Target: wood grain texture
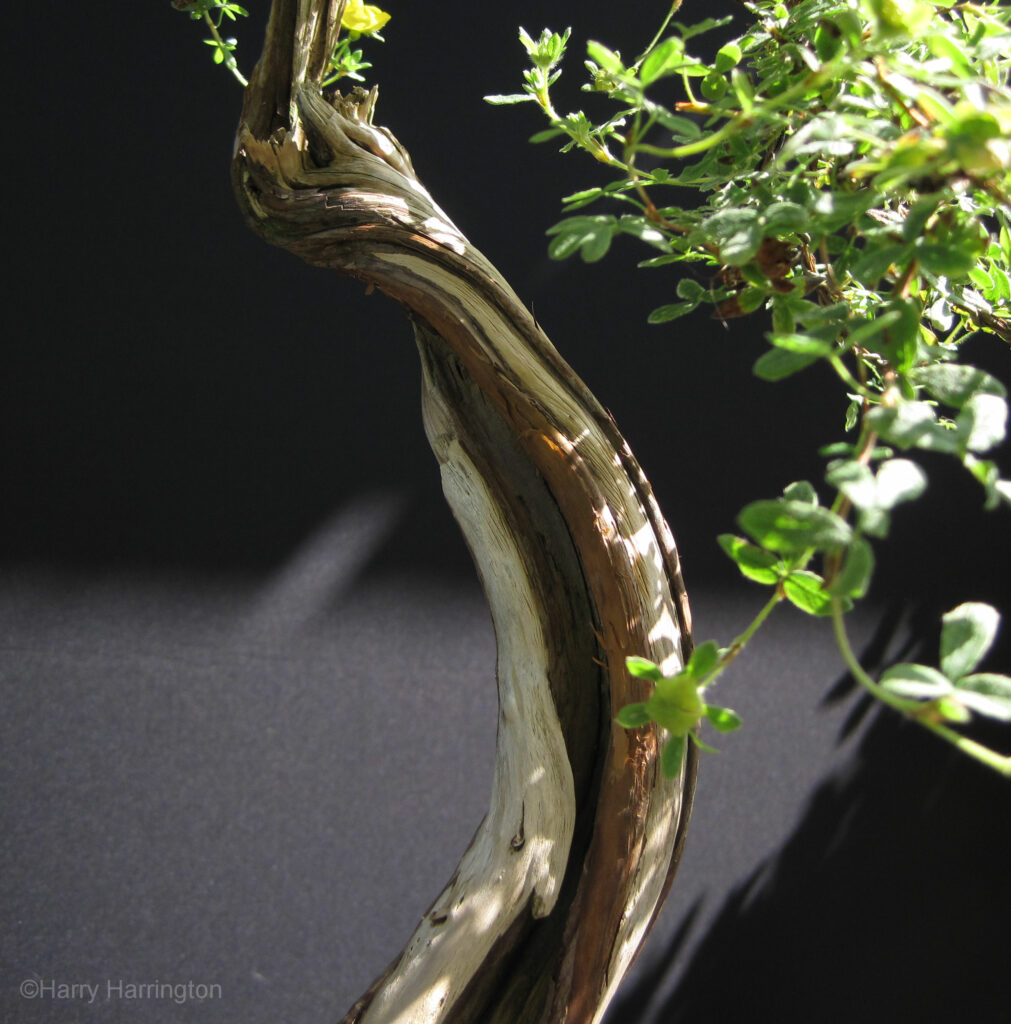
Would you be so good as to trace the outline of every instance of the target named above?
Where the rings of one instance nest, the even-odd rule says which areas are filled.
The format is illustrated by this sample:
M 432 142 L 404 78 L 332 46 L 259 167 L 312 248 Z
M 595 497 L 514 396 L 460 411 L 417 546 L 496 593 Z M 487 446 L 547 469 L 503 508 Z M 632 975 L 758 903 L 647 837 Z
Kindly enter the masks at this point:
M 253 230 L 309 262 L 357 277 L 402 303 L 413 322 L 423 367 L 425 427 L 442 472 L 444 492 L 473 554 L 491 609 L 498 647 L 499 722 L 491 806 L 452 879 L 425 915 L 403 952 L 344 1018 L 347 1024 L 515 1024 L 586 1024 L 598 1020 L 643 941 L 674 877 L 690 807 L 696 762 L 691 754 L 679 779 L 667 780 L 659 770 L 656 729 L 622 730 L 612 720 L 621 705 L 647 697 L 646 684 L 627 675 L 624 657 L 637 653 L 677 670 L 690 651 L 690 619 L 674 541 L 643 474 L 613 421 L 554 348 L 495 268 L 464 238 L 416 178 L 406 151 L 389 131 L 373 124 L 376 92 L 324 98 L 318 86 L 340 4 L 315 0 L 275 0 L 262 59 L 253 74 L 237 135 L 233 173 L 238 200 Z

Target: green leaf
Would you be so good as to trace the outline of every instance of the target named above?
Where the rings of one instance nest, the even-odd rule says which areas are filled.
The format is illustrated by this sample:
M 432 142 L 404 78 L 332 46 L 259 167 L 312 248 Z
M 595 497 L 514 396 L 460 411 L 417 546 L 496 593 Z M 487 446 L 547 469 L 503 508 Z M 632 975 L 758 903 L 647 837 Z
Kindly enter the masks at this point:
M 917 244 L 913 254 L 924 268 L 936 274 L 956 279 L 965 276 L 976 264 L 976 259 L 973 254 L 955 246 L 929 243 Z
M 671 247 L 666 235 L 654 224 L 644 217 L 636 216 L 622 216 L 618 222 L 618 227 L 621 232 L 629 234 L 650 245 L 665 252 L 669 252 Z
M 767 335 L 769 341 L 776 347 L 792 352 L 811 356 L 818 358 L 829 354 L 833 348 L 831 343 L 813 335 L 798 333 L 788 333 L 786 334 L 771 334 Z
M 954 323 L 954 313 L 946 297 L 938 296 L 925 311 L 926 318 L 934 328 L 942 332 L 948 331 Z
M 966 55 L 953 40 L 944 35 L 938 34 L 931 34 L 925 40 L 931 50 L 936 56 L 946 58 L 950 61 L 958 77 L 968 77 L 971 73 L 971 66 Z
M 1006 435 L 1008 408 L 1005 399 L 996 395 L 976 393 L 967 400 L 956 420 L 960 441 L 965 450 L 978 453 L 987 451 L 1003 441 Z
M 639 656 L 628 656 L 625 660 L 627 672 L 634 677 L 646 679 L 655 683 L 663 678 L 663 674 L 658 665 L 651 661 Z
M 972 282 L 985 291 L 993 290 L 994 282 L 992 275 L 978 265 L 971 269 L 968 276 Z
M 743 111 L 748 112 L 753 108 L 755 96 L 754 85 L 746 72 L 740 68 L 734 67 L 730 72 L 731 85 Z
M 657 324 L 671 321 L 681 317 L 691 312 L 697 307 L 697 303 L 693 301 L 665 305 L 657 308 L 652 311 L 647 318 L 647 322 L 651 324 Z
M 863 597 L 868 590 L 874 569 L 874 554 L 870 543 L 863 538 L 857 536 L 847 551 L 841 570 L 825 589 L 830 595 L 857 599 Z
M 922 385 L 936 398 L 947 405 L 960 409 L 969 398 L 979 393 L 1006 397 L 1006 389 L 1001 382 L 984 371 L 972 366 L 956 363 L 935 363 L 916 369 L 912 374 L 914 381 Z
M 888 534 L 890 519 L 888 508 L 879 502 L 876 481 L 872 472 L 867 468 L 850 461 L 834 467 L 827 476 L 829 482 L 834 483 L 859 511 L 859 526 L 862 531 L 872 536 L 883 538 Z
M 773 203 L 766 207 L 762 213 L 762 221 L 765 235 L 778 235 L 791 234 L 807 231 L 810 219 L 806 208 L 794 202 L 783 201 Z
M 718 537 L 718 543 L 738 567 L 744 576 L 757 582 L 768 585 L 778 583 L 781 574 L 778 569 L 780 562 L 777 556 L 749 543 L 743 538 L 730 534 L 723 534 Z
M 665 76 L 677 72 L 684 62 L 685 49 L 683 40 L 677 37 L 670 37 L 657 45 L 643 61 L 640 71 L 640 79 L 643 86 L 647 86 L 653 82 Z
M 875 479 L 876 504 L 881 508 L 890 509 L 899 503 L 917 499 L 926 488 L 927 481 L 926 474 L 916 463 L 906 459 L 895 458 L 886 460 L 880 464 Z
M 717 72 L 724 73 L 735 67 L 742 60 L 742 52 L 740 47 L 735 43 L 727 43 L 718 50 L 715 58 L 714 67 Z
M 676 292 L 679 298 L 697 303 L 705 297 L 707 293 L 705 288 L 692 278 L 682 278 L 677 285 Z
M 808 367 L 819 360 L 820 356 L 800 353 L 779 348 L 774 348 L 763 354 L 754 364 L 752 368 L 753 373 L 761 379 L 770 382 L 782 380 Z
M 904 449 L 912 447 L 955 453 L 959 451 L 959 439 L 955 431 L 950 431 L 938 422 L 933 408 L 926 402 L 904 401 L 894 406 L 880 406 L 870 410 L 866 416 L 867 425 L 886 441 Z
M 685 258 L 682 254 L 676 253 L 671 253 L 650 258 L 637 262 L 638 268 L 651 268 L 669 265 L 676 262 L 683 262 Z
M 852 540 L 852 530 L 846 522 L 828 509 L 789 499 L 753 502 L 744 508 L 737 519 L 743 530 L 764 549 L 785 554 L 800 554 L 810 548 L 817 550 L 836 550 L 848 546 Z
M 867 319 L 855 318 L 851 323 L 848 340 L 851 347 L 862 346 L 878 350 L 880 345 L 875 346 L 875 339 L 890 327 L 901 319 L 901 312 L 897 310 L 892 310 Z
M 952 692 L 951 680 L 935 669 L 924 665 L 903 663 L 892 666 L 882 673 L 880 683 L 886 689 L 900 696 L 917 699 L 936 699 Z
M 625 706 L 621 709 L 615 719 L 618 724 L 625 728 L 637 728 L 648 724 L 652 721 L 652 717 L 647 708 L 646 703 L 634 703 Z
M 580 253 L 581 259 L 587 263 L 597 262 L 604 257 L 609 249 L 614 236 L 613 228 L 602 226 L 582 242 Z
M 231 59 L 230 52 L 236 48 L 236 41 L 233 37 L 220 41 L 213 39 L 208 39 L 202 40 L 205 44 L 214 48 L 212 59 L 215 64 L 221 64 Z
M 741 717 L 731 709 L 715 705 L 707 705 L 705 713 L 706 718 L 719 733 L 727 733 L 738 729 L 742 723 Z
M 529 143 L 537 144 L 555 139 L 566 134 L 562 128 L 549 128 L 531 135 L 528 140 Z M 603 191 L 598 189 L 597 192 L 600 193 Z M 562 201 L 568 203 L 568 199 Z
M 991 673 L 979 673 L 961 677 L 957 682 L 956 687 L 961 690 L 966 689 L 979 693 L 1011 700 L 1011 677 L 1003 674 Z
M 625 69 L 619 55 L 602 44 L 591 40 L 587 45 L 587 53 L 596 63 L 609 72 L 618 73 Z
M 661 768 L 665 776 L 670 779 L 677 778 L 680 773 L 684 760 L 686 741 L 686 735 L 672 736 L 667 740 L 661 755 Z
M 774 335 L 782 335 L 794 333 L 797 323 L 792 305 L 789 300 L 780 295 L 775 295 L 772 310 L 772 323 Z
M 524 28 L 520 27 L 519 32 L 520 41 L 530 56 L 531 60 L 535 67 L 544 71 L 548 71 L 556 65 L 562 58 L 570 33 L 568 29 L 562 34 L 555 33 L 545 27 L 538 40 L 534 41 Z
M 903 239 L 907 242 L 915 242 L 922 235 L 927 222 L 937 208 L 940 198 L 939 194 L 929 194 L 917 200 L 909 210 L 903 223 L 902 230 Z
M 528 93 L 523 93 L 519 94 L 500 94 L 486 95 L 483 100 L 490 105 L 508 105 L 523 102 L 535 101 L 535 96 Z M 555 128 L 549 130 L 555 132 Z
M 673 22 L 671 26 L 678 31 L 682 39 L 686 41 L 696 36 L 724 26 L 734 20 L 731 15 L 715 18 L 706 18 L 691 25 L 684 25 L 678 22 Z
M 701 223 L 700 230 L 707 240 L 718 249 L 720 259 L 726 266 L 740 266 L 750 261 L 757 253 L 763 237 L 763 233 L 758 211 L 750 208 L 729 208 L 714 213 Z
M 802 502 L 809 505 L 816 506 L 819 504 L 818 496 L 816 490 L 810 482 L 805 480 L 791 482 L 783 489 L 783 497 L 792 501 Z
M 834 231 L 848 223 L 855 222 L 861 215 L 874 206 L 879 197 L 878 191 L 871 188 L 863 188 L 853 193 L 823 192 L 819 194 L 813 205 L 813 210 L 818 216 L 817 230 L 827 232 Z
M 806 613 L 817 616 L 829 616 L 832 611 L 832 596 L 825 591 L 824 582 L 818 574 L 804 570 L 794 570 L 783 581 L 783 593 L 790 602 Z
M 999 626 L 1000 616 L 996 609 L 986 603 L 968 602 L 943 615 L 940 646 L 941 654 L 941 669 L 950 680 L 958 680 L 972 672 L 993 644 Z
M 675 136 L 691 140 L 700 138 L 702 131 L 696 122 L 685 117 L 673 114 L 666 110 L 656 111 L 657 120 Z
M 737 293 L 737 304 L 743 314 L 752 312 L 760 307 L 766 299 L 768 294 L 766 284 L 764 281 L 762 287 L 756 287 L 750 286 Z
M 985 489 L 986 495 L 984 507 L 988 511 L 997 508 L 1002 500 L 1011 505 L 1011 481 L 1001 479 L 996 463 L 990 460 L 981 460 L 968 453 L 963 457 L 963 464 Z
M 617 218 L 611 215 L 584 216 L 580 215 L 562 221 L 548 229 L 547 234 L 556 236 L 549 246 L 549 256 L 554 259 L 563 259 L 571 255 L 578 249 L 584 262 L 595 262 L 602 258 L 608 250 L 615 234 L 619 229 Z
M 687 63 L 679 69 L 681 74 L 690 77 L 705 77 L 711 74 L 709 67 L 704 63 L 696 63 Z
M 548 252 L 550 258 L 557 260 L 565 259 L 577 252 L 582 244 L 582 240 L 578 234 L 561 234 L 557 236 L 549 243 Z
M 695 648 L 684 671 L 696 681 L 701 681 L 713 671 L 719 660 L 719 648 L 715 641 L 710 640 Z
M 901 373 L 907 372 L 912 368 L 916 361 L 922 316 L 922 307 L 918 299 L 909 297 L 890 300 L 884 307 L 885 315 L 889 312 L 898 312 L 899 317 L 888 329 L 888 343 L 886 352 L 895 369 Z
M 811 118 L 798 130 L 789 137 L 780 154 L 779 159 L 781 163 L 799 157 L 818 154 L 826 156 L 842 157 L 851 154 L 855 146 L 851 130 L 852 118 L 829 112 L 824 112 Z
M 592 203 L 606 194 L 602 188 L 591 188 L 574 193 L 563 198 L 562 202 L 565 204 L 566 212 L 574 211 Z M 548 131 L 556 132 L 555 128 Z M 528 141 L 535 141 L 533 137 Z
M 961 677 L 956 684 L 957 697 L 963 704 L 979 714 L 1002 721 L 1011 721 L 1011 677 L 993 673 L 980 673 Z
M 1011 276 L 1001 267 L 993 263 L 990 267 L 993 279 L 993 285 L 988 296 L 994 303 L 1005 302 L 1011 299 Z
M 857 509 L 864 510 L 874 508 L 876 504 L 876 490 L 873 472 L 870 468 L 852 459 L 831 463 L 826 474 L 826 481 L 843 494 Z

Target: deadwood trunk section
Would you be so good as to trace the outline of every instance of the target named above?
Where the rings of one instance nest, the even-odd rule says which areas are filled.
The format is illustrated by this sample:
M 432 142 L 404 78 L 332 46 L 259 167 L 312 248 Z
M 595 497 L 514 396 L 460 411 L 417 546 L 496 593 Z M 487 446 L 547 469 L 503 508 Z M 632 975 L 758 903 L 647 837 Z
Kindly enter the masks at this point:
M 599 1019 L 652 923 L 674 875 L 690 807 L 695 761 L 673 782 L 660 773 L 655 729 L 622 730 L 612 720 L 622 704 L 645 699 L 644 684 L 626 674 L 624 658 L 639 653 L 675 670 L 690 647 L 689 617 L 674 544 L 645 478 L 612 420 L 560 356 L 500 275 L 452 224 L 416 178 L 406 152 L 389 132 L 372 124 L 376 92 L 324 99 L 318 86 L 339 14 L 339 0 L 274 0 L 263 55 L 247 90 L 232 170 L 244 216 L 258 233 L 309 262 L 355 276 L 401 302 L 413 322 L 423 368 L 425 429 L 441 467 L 445 494 L 470 546 L 491 608 L 498 646 L 499 720 L 491 807 L 445 890 L 437 897 L 402 953 L 347 1014 L 344 1024 L 588 1024 Z

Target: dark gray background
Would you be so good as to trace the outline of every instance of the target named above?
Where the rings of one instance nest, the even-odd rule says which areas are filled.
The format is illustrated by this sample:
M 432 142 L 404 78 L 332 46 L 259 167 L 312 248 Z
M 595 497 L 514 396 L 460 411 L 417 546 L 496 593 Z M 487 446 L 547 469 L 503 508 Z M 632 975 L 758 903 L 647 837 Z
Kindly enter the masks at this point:
M 242 226 L 229 191 L 228 164 L 240 89 L 208 60 L 200 28 L 161 3 L 25 6 L 6 31 L 7 266 L 0 416 L 0 692 L 2 700 L 0 1019 L 21 1022 L 333 1022 L 396 953 L 455 865 L 487 806 L 494 737 L 494 639 L 468 556 L 440 496 L 436 466 L 422 436 L 412 332 L 392 303 L 263 245 Z M 826 628 L 784 609 L 719 690 L 745 716 L 746 728 L 703 762 L 689 844 L 671 900 L 608 1021 L 1006 1021 L 1009 991 L 1008 785 L 865 704 L 847 683 Z M 559 196 L 602 180 L 594 164 L 524 142 L 541 125 L 531 108 L 490 110 L 481 95 L 515 90 L 523 65 L 515 28 L 576 27 L 569 72 L 575 83 L 586 37 L 634 51 L 661 16 L 664 4 L 545 2 L 481 7 L 461 2 L 394 6 L 386 45 L 369 47 L 382 88 L 378 119 L 396 130 L 433 195 L 511 281 L 559 347 L 616 417 L 650 477 L 680 543 L 700 638 L 728 639 L 745 625 L 763 596 L 725 563 L 714 542 L 744 502 L 823 471 L 815 447 L 839 437 L 843 404 L 806 394 L 806 380 L 766 386 L 749 378 L 764 327 L 698 320 L 648 328 L 646 312 L 673 297 L 673 278 L 633 268 L 644 254 L 628 239 L 596 267 L 547 260 L 543 230 L 558 218 Z M 1010 555 L 1006 514 L 983 514 L 975 485 L 932 461 L 929 510 L 902 509 L 872 597 L 853 628 L 872 666 L 896 656 L 934 658 L 938 614 L 965 599 L 1000 600 Z M 222 996 L 203 1002 L 106 999 L 108 983 L 220 984 Z M 98 1000 L 21 996 L 23 980 L 101 986 Z M 973 355 L 1007 380 L 1008 350 L 984 338 Z M 248 68 L 257 48 L 263 4 L 238 50 Z M 572 84 L 561 105 L 587 102 Z M 990 664 L 1007 671 L 1007 643 Z

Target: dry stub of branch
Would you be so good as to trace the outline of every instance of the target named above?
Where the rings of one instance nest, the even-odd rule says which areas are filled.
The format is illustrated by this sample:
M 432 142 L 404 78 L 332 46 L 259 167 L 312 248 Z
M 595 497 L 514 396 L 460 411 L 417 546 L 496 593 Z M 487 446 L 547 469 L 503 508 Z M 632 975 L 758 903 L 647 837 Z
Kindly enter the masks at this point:
M 660 773 L 656 727 L 625 731 L 612 721 L 622 704 L 645 699 L 644 684 L 626 673 L 625 656 L 643 655 L 674 671 L 690 650 L 690 620 L 675 545 L 646 479 L 611 418 L 561 357 L 495 268 L 464 238 L 417 179 L 406 151 L 387 130 L 373 124 L 376 90 L 325 99 L 318 86 L 341 6 L 333 0 L 274 0 L 262 58 L 252 77 L 237 135 L 233 174 L 239 204 L 254 231 L 308 261 L 358 278 L 399 301 L 412 321 L 422 363 L 424 428 L 441 468 L 444 492 L 472 552 L 492 613 L 498 648 L 499 719 L 491 806 L 451 880 L 426 913 L 403 951 L 346 1015 L 344 1024 L 587 1024 L 599 1019 L 655 919 L 676 870 L 690 808 L 695 768 L 693 754 L 676 781 Z

